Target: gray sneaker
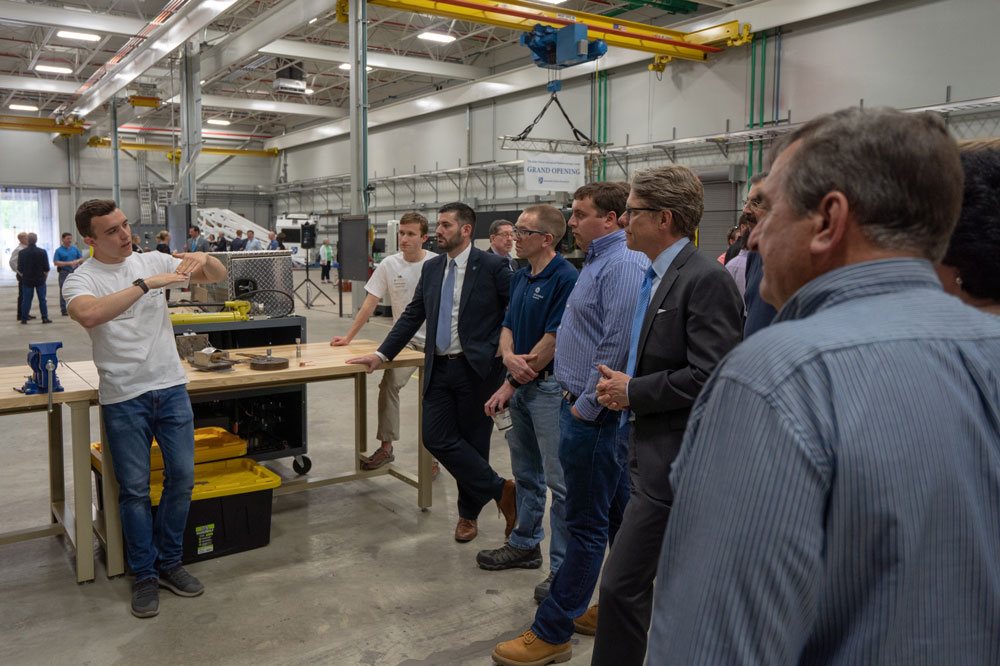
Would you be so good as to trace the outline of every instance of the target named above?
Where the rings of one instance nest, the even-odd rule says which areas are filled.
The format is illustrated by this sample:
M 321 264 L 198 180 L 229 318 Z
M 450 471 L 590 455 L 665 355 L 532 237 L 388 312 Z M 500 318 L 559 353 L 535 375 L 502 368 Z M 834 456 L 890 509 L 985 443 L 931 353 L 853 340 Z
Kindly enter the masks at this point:
M 534 600 L 540 604 L 546 599 L 549 594 L 551 584 L 554 578 L 554 572 L 550 572 L 545 580 L 538 584 L 534 589 Z
M 134 583 L 131 601 L 131 612 L 135 617 L 142 618 L 152 617 L 158 615 L 158 584 L 156 579 L 148 579 Z
M 180 596 L 189 597 L 199 596 L 203 593 L 204 587 L 199 580 L 187 572 L 182 566 L 179 565 L 169 571 L 161 572 L 159 578 L 159 586 L 167 589 Z
M 477 563 L 481 569 L 494 571 L 514 568 L 535 569 L 540 568 L 542 563 L 542 554 L 538 545 L 530 549 L 519 549 L 506 543 L 498 549 L 480 551 L 477 555 Z

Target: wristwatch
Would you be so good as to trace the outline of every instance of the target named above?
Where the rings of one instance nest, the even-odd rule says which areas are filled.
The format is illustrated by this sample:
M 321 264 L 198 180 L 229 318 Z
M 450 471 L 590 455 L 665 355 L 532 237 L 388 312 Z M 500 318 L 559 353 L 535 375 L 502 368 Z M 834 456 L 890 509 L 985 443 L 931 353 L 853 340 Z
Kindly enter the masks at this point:
M 516 381 L 512 375 L 507 375 L 506 380 L 514 389 L 519 388 L 522 384 Z
M 144 295 L 149 292 L 149 288 L 141 277 L 132 283 L 132 285 L 140 287 L 143 291 Z

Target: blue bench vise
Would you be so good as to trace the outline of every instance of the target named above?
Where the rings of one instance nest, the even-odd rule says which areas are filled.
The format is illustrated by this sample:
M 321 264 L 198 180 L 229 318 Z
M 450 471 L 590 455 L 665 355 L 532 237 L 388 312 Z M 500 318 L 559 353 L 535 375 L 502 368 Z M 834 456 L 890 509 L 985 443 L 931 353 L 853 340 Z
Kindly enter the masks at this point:
M 27 380 L 21 390 L 22 393 L 27 395 L 47 393 L 51 392 L 60 392 L 64 390 L 54 372 L 58 366 L 57 350 L 62 347 L 62 342 L 30 343 L 27 360 L 33 375 Z

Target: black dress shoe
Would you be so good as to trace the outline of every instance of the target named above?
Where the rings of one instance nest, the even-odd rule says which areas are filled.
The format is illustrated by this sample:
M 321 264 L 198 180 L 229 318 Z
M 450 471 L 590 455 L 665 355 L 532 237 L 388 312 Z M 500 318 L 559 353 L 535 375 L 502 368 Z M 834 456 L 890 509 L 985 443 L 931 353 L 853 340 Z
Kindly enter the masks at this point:
M 36 319 L 36 316 L 32 315 L 29 315 L 28 318 L 29 320 L 34 319 Z
M 27 324 L 27 320 L 22 320 L 24 319 L 20 320 L 20 323 L 23 324 Z
M 52 320 L 46 318 L 42 320 L 42 321 L 43 324 L 47 324 L 52 323 Z

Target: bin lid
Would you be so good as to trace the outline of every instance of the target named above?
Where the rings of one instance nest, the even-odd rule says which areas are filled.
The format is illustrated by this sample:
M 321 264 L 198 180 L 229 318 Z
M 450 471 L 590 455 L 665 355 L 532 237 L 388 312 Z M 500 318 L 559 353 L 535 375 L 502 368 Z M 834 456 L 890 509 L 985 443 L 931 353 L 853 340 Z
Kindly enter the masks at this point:
M 192 493 L 192 501 L 266 490 L 280 486 L 282 480 L 278 475 L 247 457 L 227 460 L 208 462 L 195 465 L 194 486 Z M 150 487 L 150 497 L 153 506 L 158 505 L 163 491 L 163 470 L 155 470 L 151 472 Z

